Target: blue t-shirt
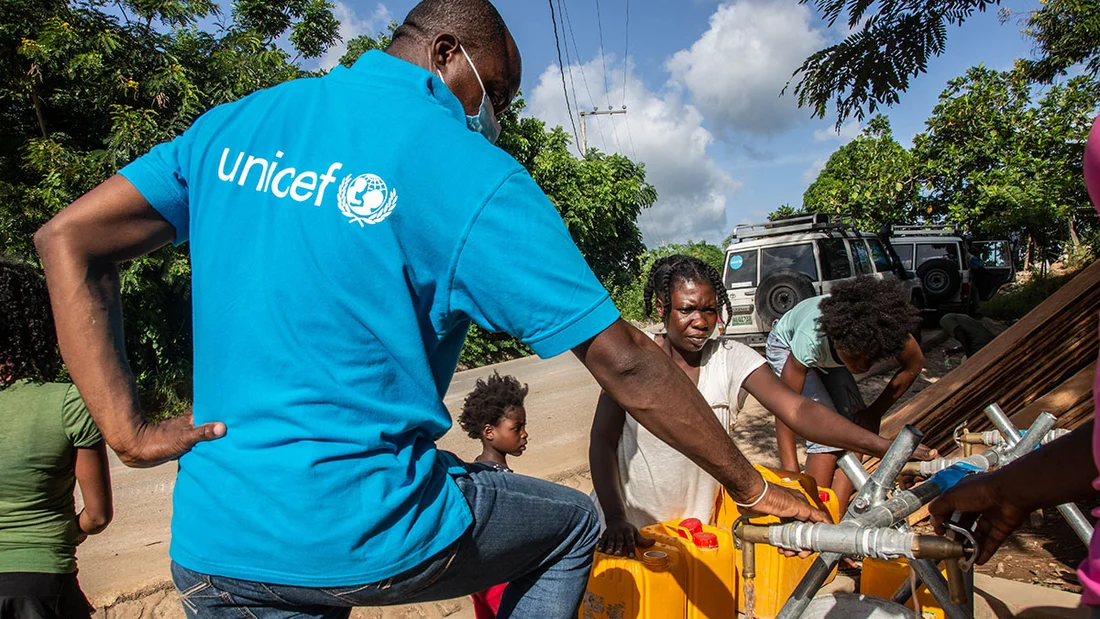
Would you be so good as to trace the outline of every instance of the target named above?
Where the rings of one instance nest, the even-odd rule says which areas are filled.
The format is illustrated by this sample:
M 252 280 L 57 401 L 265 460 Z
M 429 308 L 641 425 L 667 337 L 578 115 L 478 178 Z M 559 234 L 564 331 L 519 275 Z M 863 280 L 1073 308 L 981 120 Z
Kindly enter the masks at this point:
M 336 586 L 375 582 L 414 567 L 455 541 L 472 522 L 467 503 L 448 473 L 454 457 L 437 451 L 435 443 L 453 424 L 443 401 L 470 323 L 516 335 L 544 358 L 560 354 L 598 334 L 618 318 L 617 310 L 577 249 L 555 208 L 516 160 L 467 129 L 462 106 L 437 76 L 376 50 L 365 55 L 350 69 L 339 67 L 323 78 L 294 80 L 209 111 L 176 140 L 158 146 L 121 172 L 175 228 L 177 243 L 190 241 L 194 326 L 194 423 L 225 421 L 226 437 L 199 445 L 180 459 L 174 501 L 171 556 L 194 571 L 254 581 L 305 586 Z

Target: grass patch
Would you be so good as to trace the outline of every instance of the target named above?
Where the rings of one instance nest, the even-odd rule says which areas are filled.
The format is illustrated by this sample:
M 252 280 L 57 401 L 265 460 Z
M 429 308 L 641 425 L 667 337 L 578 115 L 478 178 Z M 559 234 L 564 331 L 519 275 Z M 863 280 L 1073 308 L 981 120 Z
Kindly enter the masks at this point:
M 1073 278 L 1079 271 L 1075 271 L 1043 278 L 1033 277 L 1023 284 L 1015 284 L 1000 291 L 989 301 L 982 304 L 982 311 L 984 316 L 1001 321 L 1013 321 L 1018 320 L 1035 308 Z

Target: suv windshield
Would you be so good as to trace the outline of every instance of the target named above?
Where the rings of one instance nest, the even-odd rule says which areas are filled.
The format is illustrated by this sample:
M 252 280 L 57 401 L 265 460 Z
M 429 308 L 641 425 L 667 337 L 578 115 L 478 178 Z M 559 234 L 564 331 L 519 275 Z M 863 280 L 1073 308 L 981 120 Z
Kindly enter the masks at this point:
M 916 262 L 915 267 L 919 268 L 923 264 L 931 260 L 938 259 L 945 259 L 953 263 L 958 267 L 960 265 L 959 258 L 959 248 L 957 243 L 941 242 L 935 242 L 933 243 L 917 243 L 916 248 Z
M 808 243 L 795 245 L 761 248 L 761 279 L 765 278 L 771 273 L 777 270 L 784 269 L 793 270 L 804 274 L 814 281 L 818 280 L 818 273 L 812 245 Z

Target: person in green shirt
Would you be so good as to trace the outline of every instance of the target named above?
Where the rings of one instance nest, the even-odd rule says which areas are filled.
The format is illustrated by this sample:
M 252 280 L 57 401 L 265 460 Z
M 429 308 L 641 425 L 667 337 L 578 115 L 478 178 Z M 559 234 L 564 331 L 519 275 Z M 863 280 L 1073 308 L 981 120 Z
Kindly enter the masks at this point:
M 825 405 L 872 432 L 878 433 L 882 416 L 911 386 L 924 367 L 924 357 L 920 346 L 912 334 L 919 328 L 919 311 L 911 304 L 898 281 L 861 276 L 835 285 L 830 294 L 804 300 L 781 317 L 769 334 L 765 356 L 774 372 L 796 392 Z M 815 478 L 819 486 L 833 488 L 842 506 L 846 505 L 853 491 L 852 485 L 836 466 L 841 449 L 808 441 L 805 472 Z M 870 406 L 865 406 L 853 375 L 867 372 L 875 362 L 895 357 L 900 367 L 883 391 Z M 781 464 L 784 469 L 799 471 L 794 432 L 777 418 L 776 433 Z
M 0 584 L 0 618 L 18 619 L 88 618 L 92 610 L 77 581 L 76 547 L 88 536 L 103 531 L 112 519 L 112 502 L 106 446 L 75 385 L 43 381 L 57 375 L 61 365 L 45 281 L 35 270 L 26 265 L 0 260 L 0 472 Z M 78 513 L 75 508 L 74 487 L 78 481 L 85 509 Z

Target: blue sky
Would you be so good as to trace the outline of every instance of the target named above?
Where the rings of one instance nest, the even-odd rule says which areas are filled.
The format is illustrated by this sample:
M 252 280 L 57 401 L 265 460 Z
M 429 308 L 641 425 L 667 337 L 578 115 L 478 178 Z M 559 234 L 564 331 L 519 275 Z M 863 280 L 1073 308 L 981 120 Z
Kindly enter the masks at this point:
M 760 220 L 784 202 L 800 206 L 803 193 L 833 151 L 860 131 L 854 122 L 845 125 L 839 135 L 833 131 L 836 118 L 812 119 L 807 110 L 798 109 L 791 95 L 778 96 L 786 80 L 808 54 L 842 37 L 844 25 L 829 29 L 812 8 L 790 0 L 664 0 L 561 0 L 569 17 L 567 25 L 559 14 L 559 33 L 571 24 L 562 58 L 567 54 L 566 82 L 574 85 L 581 108 L 627 105 L 627 116 L 589 118 L 589 145 L 642 161 L 660 196 L 658 203 L 643 213 L 639 223 L 648 246 L 691 239 L 720 242 L 737 223 Z M 1039 4 L 1029 0 L 1008 0 L 1001 5 L 1013 15 L 1003 24 L 996 11 L 975 15 L 963 27 L 950 30 L 947 53 L 929 63 L 929 72 L 913 81 L 897 106 L 887 109 L 897 139 L 907 147 L 930 113 L 947 81 L 980 62 L 995 69 L 1010 69 L 1015 58 L 1029 56 L 1032 44 L 1020 33 L 1019 19 Z M 495 0 L 521 48 L 524 62 L 523 91 L 528 103 L 527 113 L 572 131 L 561 82 L 548 1 Z M 411 0 L 334 0 L 344 39 L 377 32 L 393 19 L 400 21 L 415 2 Z M 320 60 L 330 67 L 343 52 L 342 44 Z

